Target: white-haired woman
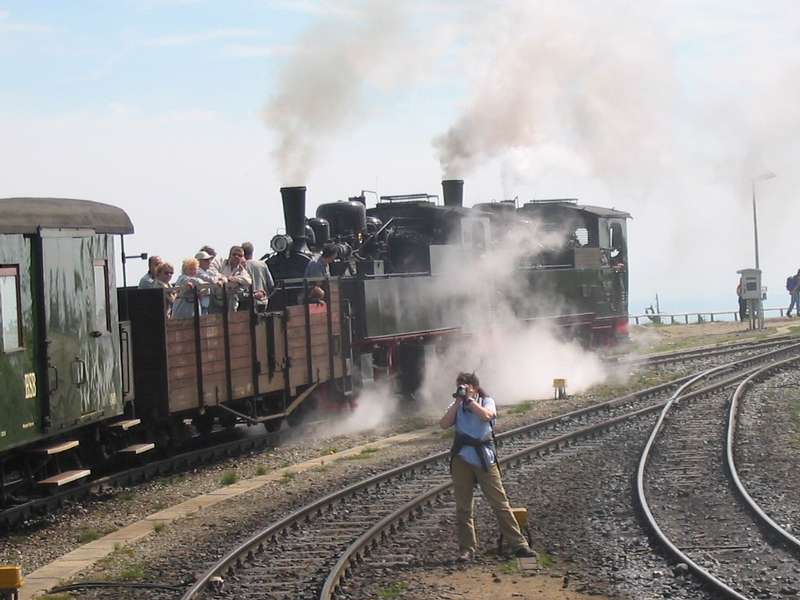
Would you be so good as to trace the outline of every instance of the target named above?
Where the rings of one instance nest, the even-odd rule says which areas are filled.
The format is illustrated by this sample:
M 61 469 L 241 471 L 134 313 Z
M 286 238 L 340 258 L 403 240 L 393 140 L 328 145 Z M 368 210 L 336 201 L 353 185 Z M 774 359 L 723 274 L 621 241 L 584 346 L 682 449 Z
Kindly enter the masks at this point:
M 179 319 L 194 318 L 198 297 L 208 293 L 208 290 L 201 287 L 205 282 L 198 275 L 199 260 L 193 258 L 189 258 L 182 261 L 182 273 L 176 281 L 175 287 L 178 291 L 177 297 L 173 305 L 172 312 L 172 318 Z

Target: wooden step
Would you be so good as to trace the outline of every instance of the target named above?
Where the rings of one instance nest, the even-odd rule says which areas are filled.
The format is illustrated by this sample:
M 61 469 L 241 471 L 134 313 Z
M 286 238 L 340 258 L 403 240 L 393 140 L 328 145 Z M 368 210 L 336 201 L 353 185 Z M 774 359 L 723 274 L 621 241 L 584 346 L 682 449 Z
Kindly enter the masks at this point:
M 140 424 L 142 419 L 126 419 L 109 424 L 109 428 L 116 428 L 126 431 Z
M 155 443 L 142 443 L 131 445 L 118 451 L 120 453 L 135 455 L 142 454 L 150 451 L 155 448 Z
M 61 442 L 52 446 L 34 448 L 29 451 L 31 452 L 40 454 L 53 455 L 65 452 L 74 448 L 78 447 L 80 443 L 79 440 L 69 440 L 67 441 Z
M 87 469 L 79 469 L 77 470 L 71 470 L 63 472 L 43 480 L 36 482 L 40 485 L 59 487 L 85 477 L 91 474 L 91 470 Z

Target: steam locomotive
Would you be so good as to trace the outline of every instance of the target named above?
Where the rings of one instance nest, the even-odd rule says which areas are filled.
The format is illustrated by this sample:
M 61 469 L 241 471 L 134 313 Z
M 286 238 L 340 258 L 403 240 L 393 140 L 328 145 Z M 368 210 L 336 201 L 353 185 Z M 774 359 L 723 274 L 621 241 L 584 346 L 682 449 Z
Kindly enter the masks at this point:
M 564 200 L 528 203 L 518 208 L 507 202 L 463 206 L 463 181 L 443 181 L 444 204 L 433 195 L 383 196 L 368 210 L 364 193 L 346 201 L 321 204 L 312 219 L 305 218 L 305 187 L 281 188 L 286 232 L 271 239 L 272 254 L 265 258 L 278 284 L 264 312 L 252 302 L 247 310 L 204 315 L 197 306 L 193 319 L 168 319 L 168 293 L 162 289 L 116 288 L 114 236 L 119 234 L 124 255 L 124 236 L 134 231 L 128 216 L 120 208 L 83 200 L 19 198 L 0 200 L 0 375 L 5 388 L 0 397 L 0 507 L 18 501 L 36 487 L 58 489 L 82 480 L 111 461 L 168 451 L 193 431 L 207 434 L 214 425 L 257 424 L 276 430 L 283 421 L 296 422 L 317 403 L 343 404 L 367 381 L 384 376 L 397 381 L 398 391 L 410 394 L 419 386 L 424 355 L 433 342 L 440 343 L 463 332 L 465 313 L 436 299 L 448 262 L 460 260 L 466 270 L 477 256 L 513 242 L 511 231 L 531 233 L 533 225 L 560 242 L 514 256 L 514 286 L 526 297 L 546 288 L 554 303 L 513 303 L 520 320 L 546 320 L 591 344 L 606 344 L 624 335 L 627 322 L 627 253 L 625 233 L 627 213 Z M 312 252 L 333 244 L 338 251 L 331 278 L 312 282 L 302 277 Z M 325 303 L 308 303 L 311 286 L 324 288 Z

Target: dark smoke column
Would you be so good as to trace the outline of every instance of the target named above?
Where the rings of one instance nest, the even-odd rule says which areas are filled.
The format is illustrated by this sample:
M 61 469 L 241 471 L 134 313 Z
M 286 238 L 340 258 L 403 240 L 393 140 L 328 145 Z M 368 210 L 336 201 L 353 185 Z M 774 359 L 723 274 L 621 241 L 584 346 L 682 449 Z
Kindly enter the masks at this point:
M 442 182 L 444 205 L 447 206 L 463 207 L 463 189 L 464 181 L 459 179 L 452 179 L 450 180 L 443 180 Z

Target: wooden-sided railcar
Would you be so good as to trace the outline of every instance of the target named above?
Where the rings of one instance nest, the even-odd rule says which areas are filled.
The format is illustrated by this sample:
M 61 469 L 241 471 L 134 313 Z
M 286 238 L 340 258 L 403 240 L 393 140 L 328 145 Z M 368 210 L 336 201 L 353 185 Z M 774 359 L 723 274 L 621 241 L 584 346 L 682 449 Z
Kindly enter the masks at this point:
M 177 440 L 184 419 L 191 418 L 200 431 L 209 431 L 215 417 L 224 423 L 263 422 L 269 428 L 277 427 L 283 418 L 296 416 L 315 390 L 325 394 L 345 391 L 349 371 L 349 331 L 345 325 L 346 314 L 338 279 L 319 282 L 325 289 L 326 304 L 305 303 L 309 282 L 287 280 L 281 282 L 271 298 L 269 310 L 259 313 L 252 304 L 248 310 L 202 315 L 196 307 L 194 317 L 180 320 L 168 318 L 168 291 L 160 289 L 125 289 L 134 338 L 134 368 L 138 415 L 153 423 L 160 423 L 162 432 Z

